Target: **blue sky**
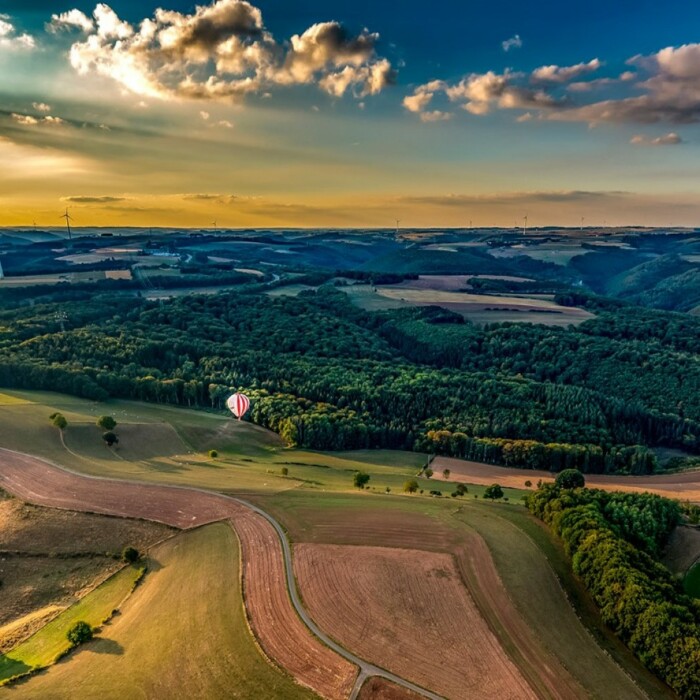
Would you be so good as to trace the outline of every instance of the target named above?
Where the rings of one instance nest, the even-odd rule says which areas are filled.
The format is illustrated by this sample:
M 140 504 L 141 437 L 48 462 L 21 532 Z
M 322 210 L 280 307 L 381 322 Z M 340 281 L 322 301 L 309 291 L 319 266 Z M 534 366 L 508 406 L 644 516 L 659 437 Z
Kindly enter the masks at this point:
M 698 221 L 700 71 L 700 6 L 677 2 L 499 2 L 297 2 L 218 0 L 201 6 L 170 0 L 157 3 L 114 1 L 95 14 L 95 3 L 48 0 L 5 0 L 0 22 L 0 156 L 17 162 L 17 172 L 0 177 L 0 225 L 49 220 L 65 205 L 85 224 L 198 225 L 212 212 L 224 225 L 381 225 L 397 216 L 412 226 L 505 225 L 527 213 L 531 224 L 577 224 L 584 211 L 591 222 L 693 225 Z M 157 26 L 144 60 L 144 20 Z

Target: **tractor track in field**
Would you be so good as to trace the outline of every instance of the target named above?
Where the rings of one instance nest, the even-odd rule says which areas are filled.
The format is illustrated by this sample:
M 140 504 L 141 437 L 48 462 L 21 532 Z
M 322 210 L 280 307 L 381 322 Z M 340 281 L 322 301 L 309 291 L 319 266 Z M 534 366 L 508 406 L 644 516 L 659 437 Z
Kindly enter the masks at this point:
M 238 535 L 244 556 L 243 582 L 247 612 L 253 629 L 265 653 L 300 682 L 329 700 L 354 700 L 359 694 L 365 680 L 376 675 L 431 700 L 442 700 L 441 696 L 406 680 L 353 654 L 324 633 L 309 616 L 300 600 L 293 572 L 291 548 L 282 526 L 264 510 L 244 500 L 211 491 L 186 486 L 153 484 L 132 480 L 121 480 L 77 473 L 43 459 L 0 447 L 0 487 L 22 500 L 44 506 L 156 521 L 183 529 L 227 519 Z

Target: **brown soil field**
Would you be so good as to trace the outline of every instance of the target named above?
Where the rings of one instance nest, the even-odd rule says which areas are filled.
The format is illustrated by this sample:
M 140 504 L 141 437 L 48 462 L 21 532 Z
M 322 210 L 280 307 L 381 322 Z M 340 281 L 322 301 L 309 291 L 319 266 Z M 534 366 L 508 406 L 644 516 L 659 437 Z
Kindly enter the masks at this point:
M 455 554 L 458 569 L 475 599 L 480 610 L 493 629 L 500 631 L 499 636 L 519 668 L 534 687 L 544 692 L 545 697 L 572 700 L 585 696 L 586 692 L 576 681 L 556 657 L 545 649 L 541 641 L 515 608 L 498 574 L 492 556 L 484 539 L 475 533 L 470 533 L 466 543 L 460 546 Z
M 42 505 L 74 510 L 82 510 L 151 520 L 177 527 L 184 528 L 224 519 L 230 520 L 241 542 L 243 562 L 243 585 L 247 614 L 264 651 L 299 681 L 330 700 L 346 698 L 353 685 L 357 669 L 313 637 L 298 617 L 288 596 L 280 543 L 269 523 L 244 505 L 219 495 L 190 489 L 90 478 L 66 471 L 46 461 L 7 450 L 0 450 L 0 487 L 23 499 Z
M 671 498 L 694 501 L 700 501 L 700 471 L 692 471 L 646 476 L 622 476 L 586 474 L 586 486 L 612 491 L 650 492 Z M 534 488 L 539 479 L 545 482 L 554 480 L 554 474 L 546 471 L 510 468 L 445 457 L 437 457 L 431 464 L 434 474 L 432 479 L 444 481 L 442 474 L 443 469 L 450 469 L 449 481 L 488 485 L 494 483 L 513 488 L 526 489 L 525 480 L 531 481 Z
M 377 677 L 372 677 L 364 683 L 358 696 L 358 700 L 418 700 L 422 697 L 407 689 L 397 685 L 383 678 Z
M 357 668 L 334 653 L 311 636 L 289 601 L 286 585 L 284 563 L 278 537 L 271 524 L 260 515 L 250 512 L 232 521 L 242 545 L 244 598 L 250 610 L 251 627 L 267 655 L 289 671 L 296 678 L 326 698 L 344 700 L 351 693 L 357 673 Z
M 410 680 L 449 698 L 537 698 L 535 694 L 503 649 L 481 615 L 463 583 L 450 555 L 414 550 L 332 545 L 302 544 L 295 546 L 295 569 L 299 585 L 310 614 L 325 631 L 349 649 Z

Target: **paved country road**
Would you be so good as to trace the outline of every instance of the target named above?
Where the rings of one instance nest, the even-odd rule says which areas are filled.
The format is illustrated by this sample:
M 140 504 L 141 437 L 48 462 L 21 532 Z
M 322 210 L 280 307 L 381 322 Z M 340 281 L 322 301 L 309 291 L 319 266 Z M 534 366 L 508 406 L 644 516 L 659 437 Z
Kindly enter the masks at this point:
M 308 671 L 310 678 L 300 679 L 326 697 L 346 696 L 352 700 L 357 697 L 364 681 L 371 676 L 379 676 L 431 700 L 442 700 L 440 696 L 360 658 L 331 639 L 311 620 L 299 598 L 293 573 L 291 547 L 284 531 L 279 523 L 262 509 L 243 500 L 201 489 L 169 485 L 159 485 L 129 480 L 110 479 L 76 473 L 42 459 L 18 452 L 0 448 L 0 487 L 25 501 L 45 506 L 157 521 L 183 529 L 225 519 L 230 520 L 235 530 L 236 521 L 245 522 L 260 515 L 273 527 L 279 539 L 283 556 L 288 596 L 299 618 L 310 632 L 330 650 L 360 670 L 348 694 L 347 667 L 338 669 L 333 678 L 333 692 L 324 692 L 323 668 Z M 295 649 L 295 639 L 283 647 L 291 654 L 306 652 L 311 658 L 317 652 L 313 649 Z M 275 659 L 295 677 L 293 658 L 289 664 L 274 654 Z M 255 601 L 245 600 L 252 605 L 249 613 L 255 626 Z M 253 581 L 246 581 L 246 590 L 261 590 Z

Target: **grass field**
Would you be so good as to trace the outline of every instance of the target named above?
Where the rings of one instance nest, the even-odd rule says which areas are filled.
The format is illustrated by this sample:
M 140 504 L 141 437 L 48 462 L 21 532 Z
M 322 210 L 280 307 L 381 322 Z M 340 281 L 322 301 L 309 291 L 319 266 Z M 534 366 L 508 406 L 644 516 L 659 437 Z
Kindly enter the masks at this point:
M 52 393 L 11 391 L 4 394 L 15 403 L 0 402 L 0 445 L 48 459 L 60 465 L 89 474 L 195 486 L 240 493 L 272 493 L 289 489 L 352 490 L 352 474 L 362 468 L 372 475 L 370 486 L 382 492 L 387 486 L 397 493 L 408 478 L 413 477 L 425 462 L 425 455 L 387 451 L 360 451 L 328 454 L 285 448 L 276 435 L 249 423 L 236 421 L 224 414 L 121 401 L 98 403 Z M 104 414 L 113 415 L 118 422 L 119 446 L 115 449 L 106 448 L 101 438 L 102 431 L 95 425 L 96 418 Z M 62 444 L 59 431 L 51 426 L 47 416 L 56 411 L 63 412 L 69 423 Z M 207 455 L 209 449 L 217 449 L 220 457 L 212 461 Z M 427 480 L 421 479 L 421 488 L 433 488 Z M 289 473 L 285 478 L 280 472 L 285 466 Z
M 66 636 L 69 629 L 77 621 L 85 621 L 93 627 L 98 627 L 116 611 L 133 588 L 141 573 L 137 567 L 126 567 L 111 577 L 97 588 L 46 625 L 27 640 L 0 657 L 0 684 L 10 679 L 51 664 L 71 648 Z
M 228 524 L 218 523 L 179 535 L 158 546 L 151 553 L 150 572 L 99 637 L 48 670 L 11 689 L 11 697 L 56 700 L 77 698 L 208 698 L 276 698 L 293 700 L 316 697 L 299 686 L 265 659 L 254 642 L 246 623 L 239 581 L 239 551 L 237 539 Z
M 125 546 L 133 546 L 141 550 L 171 533 L 169 528 L 154 523 L 66 511 L 29 505 L 16 499 L 0 498 L 0 569 L 3 604 L 0 608 L 0 651 L 6 651 L 28 637 L 49 619 L 71 605 L 120 568 L 119 556 Z

